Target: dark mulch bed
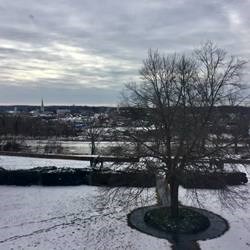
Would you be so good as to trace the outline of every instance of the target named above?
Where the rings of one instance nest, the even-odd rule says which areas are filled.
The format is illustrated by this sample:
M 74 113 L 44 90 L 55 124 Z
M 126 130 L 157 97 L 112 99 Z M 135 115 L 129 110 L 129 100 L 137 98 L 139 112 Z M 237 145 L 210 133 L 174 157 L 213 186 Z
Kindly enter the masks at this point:
M 176 218 L 171 217 L 170 208 L 168 207 L 163 207 L 159 208 L 156 208 L 146 212 L 144 219 L 147 224 L 165 232 L 170 233 L 186 233 L 191 234 L 199 232 L 204 230 L 209 227 L 210 223 L 208 218 L 200 213 L 191 209 L 186 208 L 182 207 L 179 208 L 179 216 Z
M 153 236 L 159 238 L 168 240 L 177 247 L 174 249 L 194 249 L 190 248 L 189 243 L 191 243 L 200 240 L 204 240 L 211 239 L 219 237 L 223 234 L 229 229 L 229 225 L 225 219 L 218 215 L 206 210 L 192 207 L 183 207 L 199 213 L 209 219 L 209 226 L 203 230 L 196 233 L 170 233 L 153 226 L 149 225 L 145 220 L 145 215 L 149 212 L 153 210 L 161 208 L 168 209 L 168 207 L 157 206 L 153 205 L 155 206 L 142 207 L 134 210 L 128 214 L 128 225 L 134 229 L 139 230 L 139 231 Z M 179 243 L 183 243 L 186 247 L 181 247 Z

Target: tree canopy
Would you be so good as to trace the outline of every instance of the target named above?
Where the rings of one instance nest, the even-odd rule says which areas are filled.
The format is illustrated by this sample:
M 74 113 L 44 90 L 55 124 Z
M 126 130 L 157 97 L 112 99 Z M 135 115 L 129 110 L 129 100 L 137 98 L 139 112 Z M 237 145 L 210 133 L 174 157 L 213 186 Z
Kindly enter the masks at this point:
M 142 80 L 138 83 L 130 83 L 126 85 L 123 103 L 128 107 L 133 107 L 138 113 L 136 121 L 137 129 L 132 125 L 127 134 L 139 157 L 145 157 L 146 168 L 164 177 L 170 188 L 171 211 L 173 216 L 178 216 L 178 188 L 183 177 L 189 172 L 200 171 L 204 172 L 215 171 L 221 167 L 217 164 L 207 164 L 209 160 L 219 159 L 232 154 L 231 148 L 232 142 L 223 140 L 222 135 L 214 133 L 220 122 L 216 107 L 223 105 L 236 105 L 241 102 L 243 97 L 242 93 L 245 87 L 242 83 L 241 76 L 246 62 L 236 57 L 230 56 L 211 42 L 208 42 L 201 47 L 188 54 L 175 54 L 164 56 L 157 51 L 149 50 L 148 57 L 143 61 L 143 65 L 139 73 Z M 233 96 L 235 102 L 231 101 Z

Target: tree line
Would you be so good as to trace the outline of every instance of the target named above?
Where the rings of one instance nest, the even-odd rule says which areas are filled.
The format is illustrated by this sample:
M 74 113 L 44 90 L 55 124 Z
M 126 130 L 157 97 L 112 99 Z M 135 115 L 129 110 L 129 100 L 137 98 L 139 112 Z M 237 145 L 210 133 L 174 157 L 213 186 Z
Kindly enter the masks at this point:
M 53 120 L 46 120 L 39 117 L 30 117 L 21 115 L 11 116 L 13 115 L 0 114 L 0 136 L 17 136 L 40 137 L 46 137 L 75 136 L 76 132 L 73 127 L 68 124 L 59 121 Z

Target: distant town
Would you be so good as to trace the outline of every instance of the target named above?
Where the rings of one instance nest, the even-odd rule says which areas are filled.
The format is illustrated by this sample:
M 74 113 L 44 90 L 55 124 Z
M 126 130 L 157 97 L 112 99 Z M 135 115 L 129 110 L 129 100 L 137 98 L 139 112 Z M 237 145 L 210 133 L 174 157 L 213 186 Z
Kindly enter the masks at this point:
M 138 111 L 136 113 L 131 111 L 132 109 L 124 107 L 93 106 L 85 106 L 73 105 L 69 106 L 63 105 L 47 105 L 42 98 L 40 105 L 0 105 L 0 117 L 3 122 L 3 118 L 9 117 L 22 119 L 23 118 L 50 122 L 60 122 L 60 124 L 66 124 L 76 131 L 80 131 L 93 125 L 101 127 L 108 127 L 127 126 L 131 125 L 128 117 L 128 113 L 134 113 L 139 116 Z M 218 126 L 224 127 L 225 130 L 233 129 L 239 119 L 243 121 L 240 126 L 244 126 L 245 132 L 250 128 L 250 107 L 242 106 L 235 107 L 227 106 L 220 106 L 216 108 L 221 117 L 218 121 Z M 136 126 L 136 119 L 133 119 L 133 126 Z M 0 123 L 0 128 L 2 127 L 4 122 Z M 4 131 L 0 129 L 0 133 Z
M 54 106 L 46 106 L 42 98 L 40 106 L 26 105 L 9 105 L 11 106 L 0 105 L 0 114 L 12 115 L 13 116 L 32 117 L 41 118 L 45 120 L 58 120 L 71 123 L 77 128 L 86 127 L 86 121 L 91 118 L 100 119 L 103 125 L 111 125 L 113 122 L 111 118 L 113 114 L 118 112 L 120 110 L 114 107 L 94 106 L 75 106 L 77 105 L 67 106 L 56 105 Z
M 0 106 L 0 118 L 2 122 L 0 125 L 0 135 L 11 135 L 9 134 L 31 136 L 75 136 L 85 129 L 91 126 L 100 127 L 126 126 L 126 120 L 120 115 L 120 109 L 116 107 L 106 107 L 102 106 L 98 107 L 94 106 L 78 106 L 74 105 L 70 106 L 47 106 L 42 98 L 40 106 L 22 105 Z M 56 131 L 50 133 L 49 129 L 43 132 L 42 127 L 51 127 L 57 126 L 51 129 Z M 27 125 L 33 125 L 26 128 L 23 128 L 27 122 Z M 32 133 L 32 126 L 36 130 Z M 7 126 L 9 122 L 11 126 Z M 62 127 L 65 129 L 58 129 Z

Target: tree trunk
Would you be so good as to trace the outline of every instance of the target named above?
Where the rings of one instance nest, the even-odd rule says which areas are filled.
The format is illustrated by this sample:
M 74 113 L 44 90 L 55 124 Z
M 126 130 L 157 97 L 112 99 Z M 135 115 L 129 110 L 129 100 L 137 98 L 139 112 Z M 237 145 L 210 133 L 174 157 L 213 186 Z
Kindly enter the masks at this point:
M 171 182 L 170 180 L 170 192 L 171 202 L 170 206 L 171 210 L 171 216 L 175 218 L 179 216 L 179 208 L 178 195 L 178 191 L 179 185 L 175 178 L 172 178 Z
M 93 139 L 91 142 L 91 155 L 94 155 L 96 152 L 95 142 Z
M 156 191 L 159 198 L 159 205 L 168 206 L 170 206 L 170 192 L 168 186 L 168 184 L 165 177 L 160 175 L 156 175 Z
M 239 153 L 238 146 L 238 141 L 239 140 L 235 139 L 234 144 L 234 150 L 235 152 L 233 153 L 238 154 Z

